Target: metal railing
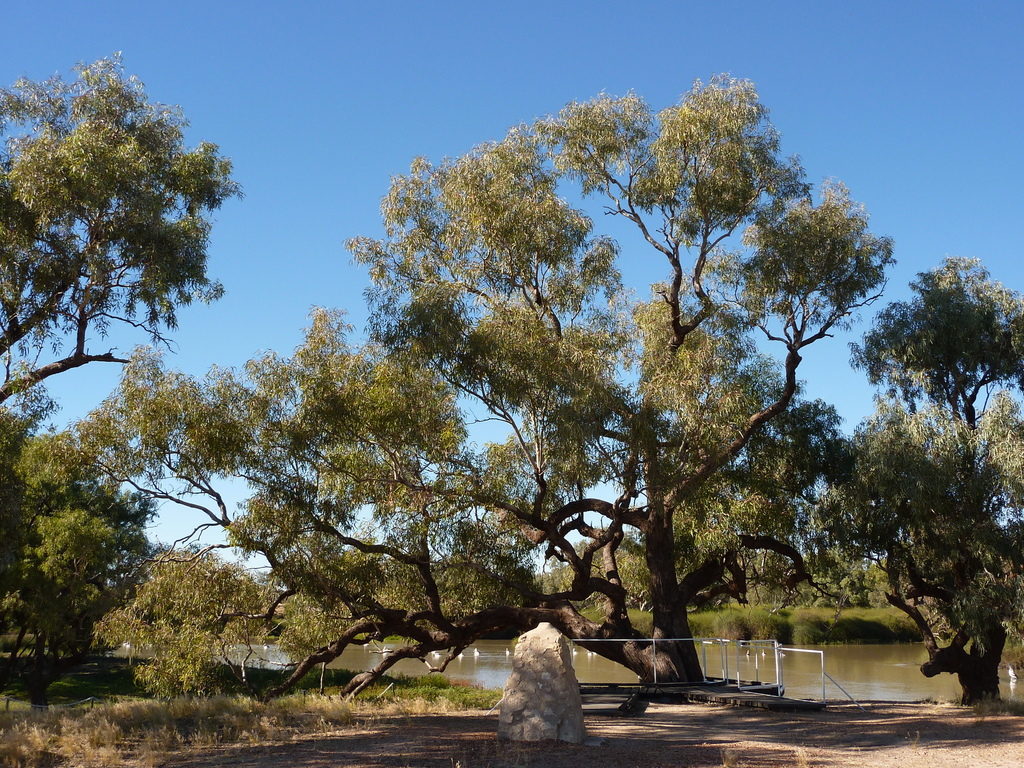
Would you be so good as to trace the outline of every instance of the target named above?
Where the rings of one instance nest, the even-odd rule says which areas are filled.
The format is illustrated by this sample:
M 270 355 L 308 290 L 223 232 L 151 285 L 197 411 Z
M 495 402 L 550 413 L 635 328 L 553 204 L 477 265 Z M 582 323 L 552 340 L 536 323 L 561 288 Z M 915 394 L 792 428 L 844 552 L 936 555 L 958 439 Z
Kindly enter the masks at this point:
M 785 669 L 783 659 L 787 653 L 817 654 L 820 660 L 821 700 L 823 704 L 827 703 L 826 681 L 831 681 L 846 697 L 863 711 L 863 707 L 833 678 L 825 672 L 824 650 L 782 646 L 775 640 L 734 640 L 722 638 L 657 638 L 625 639 L 610 638 L 606 639 L 579 640 L 577 644 L 584 645 L 603 642 L 636 643 L 650 643 L 653 674 L 652 685 L 658 686 L 657 643 L 692 643 L 700 648 L 702 682 L 706 684 L 719 682 L 734 683 L 740 691 L 783 697 L 785 693 Z M 709 677 L 708 650 L 718 647 L 720 677 Z M 754 681 L 743 681 L 741 671 L 741 651 L 744 660 L 752 661 L 754 667 Z M 762 661 L 766 670 L 774 672 L 774 682 L 762 680 Z M 730 646 L 735 649 L 735 667 L 730 667 Z
M 59 709 L 76 707 L 88 704 L 91 709 L 95 703 L 104 703 L 103 699 L 96 697 L 90 697 L 77 701 L 60 704 L 43 705 L 31 704 L 22 700 L 8 697 L 4 697 L 5 711 L 9 711 L 12 703 L 32 709 Z
M 766 681 L 761 680 L 761 663 L 770 659 L 775 679 L 776 695 L 783 696 L 785 691 L 784 682 L 784 671 L 779 651 L 780 647 L 776 640 L 738 640 L 724 642 L 735 643 L 736 669 L 736 684 L 740 691 L 749 691 L 764 692 L 757 689 L 764 687 Z M 745 659 L 750 660 L 751 648 L 753 651 L 754 679 L 746 683 L 740 678 L 741 658 L 742 649 L 746 649 L 743 655 Z M 768 653 L 771 649 L 770 658 Z

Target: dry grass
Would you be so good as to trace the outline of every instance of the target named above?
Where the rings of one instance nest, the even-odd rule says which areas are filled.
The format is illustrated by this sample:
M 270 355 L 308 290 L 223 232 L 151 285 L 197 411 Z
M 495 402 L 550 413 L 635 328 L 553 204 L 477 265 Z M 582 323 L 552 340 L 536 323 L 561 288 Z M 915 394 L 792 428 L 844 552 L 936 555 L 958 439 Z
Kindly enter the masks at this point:
M 976 718 L 976 722 L 981 723 L 987 718 L 1002 715 L 1024 716 L 1024 702 L 1016 699 L 1002 700 L 992 700 L 990 699 L 974 704 L 972 708 Z
M 351 705 L 336 698 L 294 696 L 263 704 L 244 698 L 181 699 L 168 702 L 130 701 L 98 706 L 90 710 L 55 710 L 0 713 L 0 765 L 12 768 L 30 768 L 67 765 L 102 768 L 125 765 L 152 766 L 164 761 L 167 755 L 179 749 L 230 744 L 256 744 L 289 742 L 301 734 L 332 732 L 385 716 L 426 713 L 448 708 L 415 701 Z

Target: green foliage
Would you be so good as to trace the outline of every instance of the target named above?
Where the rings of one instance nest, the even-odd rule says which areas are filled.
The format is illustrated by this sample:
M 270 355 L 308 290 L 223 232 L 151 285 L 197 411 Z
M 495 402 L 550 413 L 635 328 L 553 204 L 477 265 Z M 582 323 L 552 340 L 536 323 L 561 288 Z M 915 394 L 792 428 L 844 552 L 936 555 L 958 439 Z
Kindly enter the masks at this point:
M 78 463 L 68 448 L 68 435 L 38 435 L 25 438 L 12 471 L 18 498 L 18 523 L 9 542 L 12 564 L 0 573 L 0 631 L 7 635 L 10 644 L 6 658 L 0 666 L 0 690 L 16 681 L 28 689 L 35 703 L 45 703 L 46 689 L 72 666 L 81 662 L 93 644 L 93 626 L 103 615 L 130 595 L 140 563 L 150 550 L 144 529 L 154 510 L 150 501 L 101 482 L 94 469 Z
M 350 682 L 356 691 L 400 657 L 463 647 L 484 633 L 554 621 L 575 638 L 631 636 L 630 609 L 650 608 L 651 632 L 672 638 L 686 631 L 686 610 L 723 594 L 742 595 L 750 549 L 788 558 L 780 573 L 788 587 L 806 577 L 796 543 L 817 488 L 840 456 L 834 412 L 819 403 L 798 405 L 797 369 L 806 350 L 876 298 L 892 244 L 867 232 L 865 214 L 838 186 L 826 187 L 815 203 L 797 162 L 780 156 L 778 136 L 751 83 L 718 77 L 657 114 L 636 97 L 598 97 L 438 164 L 418 158 L 406 175 L 395 177 L 383 202 L 384 238 L 353 238 L 347 245 L 372 278 L 370 342 L 353 348 L 339 315 L 318 309 L 303 344 L 288 359 L 271 353 L 248 363 L 245 372 L 214 370 L 202 381 L 164 370 L 156 357 L 139 355 L 116 393 L 80 427 L 83 449 L 111 474 L 224 527 L 233 547 L 268 561 L 286 621 L 280 641 L 302 658 L 285 687 L 352 644 L 395 634 L 410 640 L 372 672 Z M 637 300 L 621 281 L 619 245 L 603 234 L 585 202 L 600 195 L 606 212 L 622 218 L 667 271 L 648 299 Z M 238 509 L 228 509 L 218 489 L 223 477 L 244 481 L 251 492 Z M 534 578 L 541 559 L 548 575 Z
M 979 394 L 995 385 L 1021 388 L 1023 382 L 1020 361 L 1024 348 L 1024 308 L 1018 294 L 993 281 L 977 259 L 949 258 L 937 269 L 920 275 L 911 285 L 916 295 L 910 302 L 894 302 L 881 313 L 874 329 L 854 351 L 854 361 L 865 369 L 872 384 L 886 386 L 891 397 L 898 395 L 907 403 L 928 402 L 946 407 L 973 425 L 974 404 Z
M 271 627 L 273 616 L 265 616 L 269 590 L 259 585 L 240 565 L 222 562 L 209 553 L 198 553 L 188 558 L 165 553 L 149 567 L 149 577 L 140 587 L 133 601 L 107 615 L 99 629 L 101 638 L 112 645 L 126 644 L 145 653 L 145 660 L 136 667 L 136 677 L 141 686 L 155 695 L 166 698 L 184 694 L 209 695 L 222 690 L 225 681 L 221 671 L 231 668 L 243 682 L 247 673 L 246 666 L 259 663 L 259 657 L 253 646 L 261 646 Z
M 847 558 L 841 549 L 813 551 L 809 556 L 810 566 L 815 575 L 815 582 L 821 590 L 805 590 L 791 605 L 801 607 L 834 607 L 838 605 L 848 608 L 892 608 L 885 596 L 890 589 L 888 575 L 875 562 Z M 823 538 L 819 530 L 811 546 L 818 546 Z
M 788 536 L 795 524 L 780 493 L 773 506 L 749 491 L 750 477 L 723 477 L 731 460 L 753 450 L 760 429 L 792 402 L 800 351 L 871 299 L 891 258 L 891 242 L 868 233 L 864 214 L 837 185 L 825 188 L 820 205 L 811 203 L 797 163 L 778 157 L 778 137 L 750 83 L 722 78 L 696 85 L 679 104 L 656 115 L 635 95 L 568 105 L 561 113 L 437 167 L 418 160 L 409 176 L 396 179 L 384 204 L 387 240 L 354 239 L 349 246 L 374 277 L 375 338 L 427 362 L 474 407 L 510 431 L 510 441 L 489 451 L 479 474 L 492 479 L 493 496 L 522 510 L 521 521 L 537 528 L 532 509 L 552 516 L 598 482 L 614 483 L 623 501 L 661 487 L 686 498 L 674 512 L 660 510 L 656 492 L 644 514 L 677 516 L 678 551 L 693 557 L 667 567 L 699 568 L 709 552 L 737 546 L 736 533 L 779 522 L 773 534 Z M 656 299 L 623 312 L 605 299 L 620 280 L 600 239 L 591 237 L 592 221 L 554 196 L 556 183 L 564 179 L 581 182 L 583 194 L 608 195 L 610 211 L 635 224 L 646 242 L 669 261 L 669 279 L 654 288 Z M 601 266 L 568 303 L 559 289 L 569 260 Z M 787 346 L 791 369 L 780 377 L 777 363 L 757 352 L 751 327 Z M 643 564 L 629 586 L 635 604 L 645 604 Z M 562 558 L 578 576 L 591 567 L 584 553 L 576 563 L 567 551 Z M 729 251 L 729 238 L 744 224 L 757 225 Z M 575 237 L 553 241 L 548 234 L 551 221 Z M 663 455 L 651 454 L 647 440 L 665 447 Z M 638 562 L 622 548 L 620 566 Z M 811 473 L 789 475 L 791 487 Z M 786 271 L 787 260 L 798 260 L 802 268 Z
M 913 642 L 921 640 L 921 632 L 909 617 L 893 610 L 872 610 L 854 609 L 843 613 L 835 622 L 828 635 L 828 641 L 835 643 L 858 642 Z
M 79 702 L 91 697 L 109 701 L 117 699 L 141 697 L 145 692 L 137 685 L 135 674 L 135 664 L 129 660 L 106 655 L 90 655 L 84 663 L 73 668 L 64 676 L 50 685 L 47 692 L 51 706 Z M 10 691 L 13 696 L 18 697 L 27 693 L 23 685 L 12 685 Z
M 781 208 L 769 208 L 744 237 L 756 248 L 755 255 L 744 266 L 747 295 L 745 304 L 754 318 L 773 316 L 782 322 L 780 334 L 792 335 L 808 324 L 816 324 L 833 313 L 835 308 L 857 303 L 883 281 L 885 269 L 892 264 L 891 242 L 868 231 L 868 217 L 862 206 L 851 201 L 845 187 L 837 182 L 822 186 L 818 206 L 806 198 L 793 200 Z M 795 295 L 805 297 L 794 314 L 792 299 Z M 836 318 L 839 327 L 848 327 L 843 318 Z
M 457 709 L 491 709 L 497 704 L 503 693 L 499 690 L 490 690 L 452 680 L 440 674 L 429 674 L 424 676 L 385 675 L 378 679 L 374 685 L 364 690 L 360 697 L 364 701 L 411 701 L 416 700 L 434 704 L 443 703 Z M 353 673 L 337 669 L 338 674 L 333 679 L 333 685 L 341 689 Z
M 210 223 L 207 215 L 239 191 L 230 178 L 230 163 L 208 142 L 189 151 L 182 140 L 186 123 L 178 110 L 148 101 L 141 82 L 125 75 L 116 57 L 77 67 L 75 80 L 66 82 L 57 76 L 41 83 L 19 80 L 11 89 L 0 89 L 0 326 L 0 353 L 5 361 L 0 403 L 54 374 L 94 361 L 122 362 L 111 353 L 93 354 L 86 349 L 86 338 L 104 337 L 116 327 L 138 326 L 160 340 L 163 328 L 175 328 L 177 306 L 218 298 L 222 289 L 206 276 L 206 249 Z
M 411 612 L 440 608 L 453 619 L 517 597 L 491 572 L 522 579 L 532 571 L 516 528 L 493 514 L 439 494 L 452 482 L 441 470 L 459 457 L 462 427 L 453 414 L 453 397 L 429 373 L 348 348 L 339 316 L 318 311 L 304 343 L 289 360 L 272 355 L 251 362 L 244 375 L 216 370 L 201 382 L 163 369 L 157 357 L 141 355 L 129 366 L 119 391 L 80 428 L 82 450 L 115 477 L 143 477 L 158 496 L 168 495 L 226 527 L 232 544 L 246 554 L 258 554 L 274 565 L 272 581 L 258 590 L 241 574 L 206 558 L 188 565 L 161 563 L 133 606 L 113 621 L 112 639 L 167 649 L 145 668 L 147 683 L 165 693 L 212 690 L 216 686 L 215 659 L 226 659 L 231 645 L 253 643 L 272 629 L 266 621 L 249 626 L 237 617 L 223 621 L 224 603 L 245 605 L 230 612 L 263 614 L 278 595 L 285 618 L 279 642 L 297 660 L 316 653 L 347 633 L 392 632 L 362 618 L 382 604 Z M 252 494 L 238 510 L 227 510 L 214 486 L 223 474 L 247 481 Z M 224 595 L 210 590 L 207 582 L 221 584 L 234 584 Z M 173 492 L 158 483 L 171 478 Z
M 821 608 L 786 609 L 775 612 L 757 606 L 745 608 L 727 606 L 691 614 L 690 621 L 695 636 L 739 640 L 754 640 L 773 639 L 783 644 L 810 645 L 852 643 L 887 643 L 920 641 L 922 635 L 910 619 L 891 607 L 883 609 L 849 609 L 838 611 Z
M 1020 573 L 1024 563 L 1024 466 L 1021 462 L 1024 423 L 1014 391 L 1021 392 L 1024 363 L 1024 298 L 993 281 L 976 260 L 948 259 L 939 267 L 913 282 L 914 298 L 887 307 L 855 353 L 855 361 L 867 370 L 870 380 L 888 389 L 872 417 L 859 430 L 855 440 L 856 464 L 852 480 L 835 488 L 829 507 L 831 531 L 841 547 L 877 561 L 888 577 L 888 600 L 906 613 L 922 631 L 934 671 L 957 672 L 964 687 L 964 702 L 999 693 L 996 672 L 1008 628 L 1022 626 Z
M 713 610 L 696 612 L 689 618 L 695 636 L 709 638 L 719 638 L 735 640 L 762 640 L 773 639 L 785 643 L 791 640 L 791 627 L 785 614 L 773 613 L 763 608 L 753 607 L 748 608 L 722 607 Z
M 792 642 L 799 645 L 813 645 L 825 643 L 829 637 L 829 631 L 832 627 L 832 622 L 835 618 L 834 614 L 830 616 L 824 612 L 811 610 L 799 610 L 794 613 L 792 624 Z
M 4 574 L 13 568 L 18 556 L 16 544 L 22 516 L 22 504 L 24 488 L 17 471 L 18 460 L 32 426 L 7 408 L 0 408 L 0 574 Z

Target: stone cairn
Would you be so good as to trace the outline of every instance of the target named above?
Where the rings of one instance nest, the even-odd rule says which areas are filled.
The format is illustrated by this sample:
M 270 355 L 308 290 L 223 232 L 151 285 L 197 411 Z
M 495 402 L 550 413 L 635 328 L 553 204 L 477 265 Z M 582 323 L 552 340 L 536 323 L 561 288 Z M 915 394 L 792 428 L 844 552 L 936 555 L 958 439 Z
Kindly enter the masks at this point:
M 559 740 L 574 743 L 582 743 L 586 737 L 579 688 L 573 667 L 569 645 L 565 637 L 551 623 L 541 623 L 537 628 L 522 635 L 516 645 L 511 673 L 506 683 L 498 721 L 498 738 L 503 740 L 526 741 Z

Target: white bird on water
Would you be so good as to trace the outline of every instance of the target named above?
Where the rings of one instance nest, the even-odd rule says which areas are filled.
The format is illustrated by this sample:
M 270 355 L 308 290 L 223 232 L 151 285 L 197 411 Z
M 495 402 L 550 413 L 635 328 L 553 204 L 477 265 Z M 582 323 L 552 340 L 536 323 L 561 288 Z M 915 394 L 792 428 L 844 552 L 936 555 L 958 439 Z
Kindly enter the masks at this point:
M 1017 674 L 1012 664 L 1008 664 L 1008 675 L 1011 683 L 1016 682 L 1017 678 Z

